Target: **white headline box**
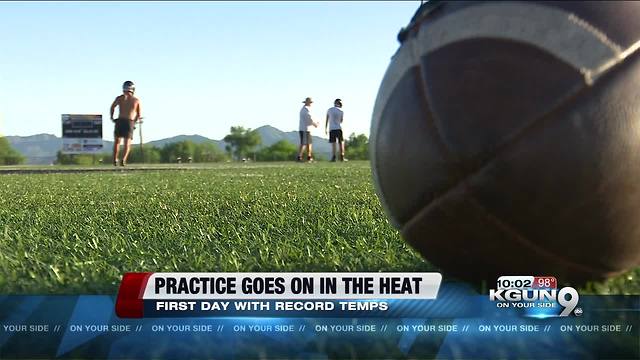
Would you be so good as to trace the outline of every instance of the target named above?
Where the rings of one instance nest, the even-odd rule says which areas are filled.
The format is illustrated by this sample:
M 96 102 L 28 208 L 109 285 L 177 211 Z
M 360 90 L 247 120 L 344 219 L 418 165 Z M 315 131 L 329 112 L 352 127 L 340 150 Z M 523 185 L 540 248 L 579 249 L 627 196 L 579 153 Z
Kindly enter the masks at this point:
M 429 272 L 399 273 L 379 273 L 360 272 L 356 273 L 155 273 L 150 276 L 145 286 L 143 296 L 143 300 L 204 299 L 343 299 L 348 300 L 365 299 L 435 299 L 442 280 L 442 274 Z

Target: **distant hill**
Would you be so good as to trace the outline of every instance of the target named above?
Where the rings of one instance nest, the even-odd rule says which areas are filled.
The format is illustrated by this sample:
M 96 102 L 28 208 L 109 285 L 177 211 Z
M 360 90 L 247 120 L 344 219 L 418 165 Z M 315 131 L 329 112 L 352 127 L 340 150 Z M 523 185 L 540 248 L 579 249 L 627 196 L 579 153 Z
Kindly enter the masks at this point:
M 255 129 L 261 136 L 262 140 L 262 146 L 269 146 L 281 140 L 286 140 L 297 146 L 299 143 L 299 135 L 297 131 L 284 132 L 274 127 L 266 125 Z M 331 147 L 327 139 L 316 136 L 312 136 L 313 140 L 313 150 L 316 155 L 323 155 L 327 158 L 331 153 Z
M 62 141 L 60 137 L 52 134 L 38 134 L 29 136 L 8 136 L 6 137 L 13 147 L 27 158 L 27 164 L 51 164 L 55 160 L 57 151 L 61 149 Z M 284 132 L 272 126 L 266 125 L 255 129 L 260 135 L 262 139 L 262 143 L 261 147 L 267 147 L 281 140 L 286 140 L 297 146 L 299 142 L 298 131 Z M 195 135 L 180 135 L 164 139 L 148 142 L 147 144 L 158 147 L 162 147 L 167 144 L 188 140 L 196 143 L 209 142 L 215 142 L 222 150 L 226 149 L 224 141 L 211 139 L 197 134 Z M 313 141 L 314 153 L 321 156 L 328 157 L 332 151 L 327 139 L 316 136 L 313 136 Z M 104 152 L 110 152 L 113 146 L 113 141 L 103 140 Z
M 206 137 L 199 135 L 179 135 L 172 137 L 168 138 L 149 142 L 146 144 L 150 145 L 155 146 L 160 148 L 168 144 L 189 140 L 195 143 L 213 142 L 217 144 L 220 148 L 224 150 L 225 145 L 223 141 L 210 139 Z
M 44 165 L 51 164 L 55 160 L 57 151 L 61 150 L 62 144 L 62 140 L 61 138 L 51 134 L 36 134 L 38 135 L 24 136 L 8 136 L 6 137 L 13 147 L 27 158 L 27 164 L 33 164 Z M 103 141 L 103 145 L 105 149 L 111 149 L 113 145 L 113 141 Z

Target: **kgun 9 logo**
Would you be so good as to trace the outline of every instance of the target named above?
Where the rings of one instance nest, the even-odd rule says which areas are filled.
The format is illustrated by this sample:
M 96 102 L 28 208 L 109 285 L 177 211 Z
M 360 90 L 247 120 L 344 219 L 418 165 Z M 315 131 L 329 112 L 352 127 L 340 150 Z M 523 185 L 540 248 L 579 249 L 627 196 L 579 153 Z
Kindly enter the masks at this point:
M 564 308 L 558 316 L 565 317 L 572 313 L 578 304 L 579 296 L 578 292 L 573 287 L 566 287 L 559 289 L 518 288 L 500 289 L 491 289 L 489 295 L 491 301 L 508 302 L 537 302 L 540 307 L 540 302 L 550 304 L 557 303 Z

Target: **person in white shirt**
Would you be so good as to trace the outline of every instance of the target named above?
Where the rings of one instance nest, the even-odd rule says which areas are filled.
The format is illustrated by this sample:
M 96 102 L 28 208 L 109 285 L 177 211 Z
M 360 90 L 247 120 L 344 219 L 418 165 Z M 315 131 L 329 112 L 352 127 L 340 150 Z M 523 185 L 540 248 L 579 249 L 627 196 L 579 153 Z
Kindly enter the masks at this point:
M 312 139 L 310 131 L 312 126 L 317 128 L 318 123 L 313 121 L 310 111 L 310 107 L 313 102 L 311 98 L 309 96 L 303 101 L 304 105 L 300 111 L 299 130 L 300 143 L 297 161 L 301 162 L 305 147 L 306 147 L 307 151 L 307 161 L 313 161 L 312 148 Z
M 332 145 L 332 162 L 336 162 L 336 142 L 337 140 L 340 147 L 340 161 L 348 161 L 345 157 L 345 149 L 342 129 L 341 127 L 343 120 L 343 116 L 342 103 L 341 99 L 336 99 L 334 102 L 334 107 L 328 109 L 326 117 L 325 128 L 325 134 L 327 134 L 327 129 L 328 127 L 329 141 Z

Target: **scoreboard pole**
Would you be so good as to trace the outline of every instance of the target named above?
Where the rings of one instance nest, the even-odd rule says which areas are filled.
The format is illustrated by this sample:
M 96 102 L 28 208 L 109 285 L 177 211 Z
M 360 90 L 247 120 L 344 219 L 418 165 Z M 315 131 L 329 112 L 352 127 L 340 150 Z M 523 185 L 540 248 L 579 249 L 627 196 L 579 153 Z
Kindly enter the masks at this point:
M 143 144 L 142 125 L 143 121 L 142 120 L 143 118 L 141 117 L 138 122 L 139 126 L 140 147 L 141 157 L 141 163 L 143 163 L 145 162 L 144 155 Z

